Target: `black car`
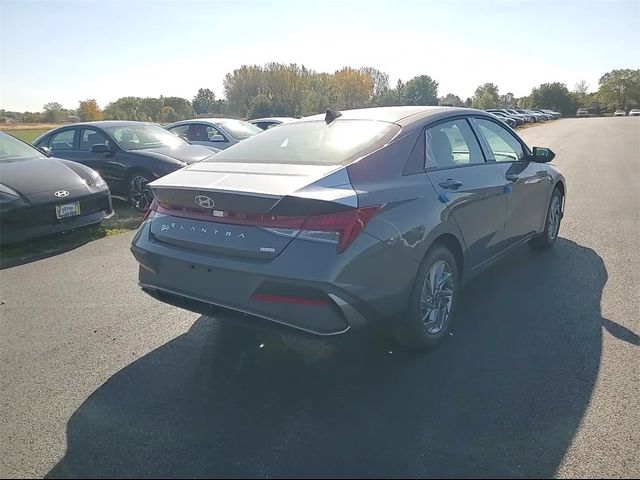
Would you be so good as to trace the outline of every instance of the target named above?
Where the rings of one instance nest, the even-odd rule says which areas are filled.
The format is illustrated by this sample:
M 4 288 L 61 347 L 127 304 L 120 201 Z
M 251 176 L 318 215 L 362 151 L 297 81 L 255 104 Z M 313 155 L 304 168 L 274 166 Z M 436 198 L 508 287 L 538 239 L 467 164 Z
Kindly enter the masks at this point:
M 152 192 L 145 186 L 150 182 L 192 163 L 200 161 L 212 155 L 212 151 L 204 146 L 192 145 L 154 123 L 127 121 L 100 121 L 96 122 L 79 123 L 58 128 L 48 132 L 35 140 L 34 145 L 52 153 L 59 157 L 81 163 L 90 167 L 100 173 L 106 181 L 113 195 L 125 197 L 132 205 L 141 210 L 146 210 L 152 201 Z
M 48 158 L 43 152 L 8 134 L 0 131 L 0 243 L 8 243 L 57 232 L 69 230 L 98 223 L 113 215 L 110 192 L 105 182 L 97 172 L 83 165 L 55 158 Z

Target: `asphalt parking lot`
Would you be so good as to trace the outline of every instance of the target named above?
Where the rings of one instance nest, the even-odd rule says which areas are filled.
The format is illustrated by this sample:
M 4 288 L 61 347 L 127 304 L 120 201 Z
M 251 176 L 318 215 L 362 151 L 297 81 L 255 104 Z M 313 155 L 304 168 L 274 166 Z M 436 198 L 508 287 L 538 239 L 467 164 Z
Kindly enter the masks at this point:
M 568 201 L 558 243 L 552 251 L 537 254 L 525 246 L 470 284 L 464 294 L 459 318 L 447 343 L 427 354 L 408 352 L 363 332 L 327 342 L 244 329 L 164 305 L 137 290 L 137 266 L 128 249 L 133 233 L 96 240 L 70 252 L 0 271 L 0 374 L 1 424 L 0 463 L 2 476 L 98 477 L 325 477 L 329 476 L 412 477 L 637 477 L 640 473 L 640 227 L 640 118 L 563 119 L 518 132 L 531 145 L 551 147 L 568 183 Z

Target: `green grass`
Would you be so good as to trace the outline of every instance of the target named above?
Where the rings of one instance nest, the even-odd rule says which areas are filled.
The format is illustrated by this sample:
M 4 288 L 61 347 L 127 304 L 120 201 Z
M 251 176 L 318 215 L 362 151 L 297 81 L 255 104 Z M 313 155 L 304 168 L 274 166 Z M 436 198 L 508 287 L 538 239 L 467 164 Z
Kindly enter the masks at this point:
M 142 218 L 142 213 L 132 208 L 125 203 L 114 198 L 114 209 L 116 214 L 111 218 L 98 225 L 42 237 L 0 247 L 0 268 L 5 268 L 29 262 L 37 259 L 51 256 L 68 251 L 95 240 L 106 237 L 121 234 L 138 228 Z
M 7 130 L 7 132 L 24 141 L 31 143 L 38 137 L 50 129 L 17 129 L 15 130 Z

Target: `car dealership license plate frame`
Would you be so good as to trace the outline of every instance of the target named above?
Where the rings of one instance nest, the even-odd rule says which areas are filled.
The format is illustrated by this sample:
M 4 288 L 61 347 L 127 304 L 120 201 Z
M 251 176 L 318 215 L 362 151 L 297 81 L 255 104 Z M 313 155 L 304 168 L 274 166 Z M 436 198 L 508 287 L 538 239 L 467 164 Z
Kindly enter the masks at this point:
M 55 206 L 56 216 L 58 220 L 60 220 L 77 216 L 81 214 L 80 205 L 80 201 L 68 203 Z

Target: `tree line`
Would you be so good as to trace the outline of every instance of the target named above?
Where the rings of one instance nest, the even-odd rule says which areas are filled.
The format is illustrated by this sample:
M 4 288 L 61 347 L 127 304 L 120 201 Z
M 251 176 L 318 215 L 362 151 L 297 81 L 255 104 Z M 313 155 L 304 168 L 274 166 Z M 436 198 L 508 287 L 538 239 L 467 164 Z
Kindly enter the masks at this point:
M 328 108 L 337 110 L 377 106 L 410 105 L 434 105 L 463 106 L 479 108 L 550 108 L 567 115 L 573 115 L 577 108 L 589 108 L 596 114 L 640 106 L 640 70 L 618 69 L 606 73 L 600 78 L 597 91 L 589 93 L 589 87 L 585 81 L 580 82 L 571 90 L 562 82 L 546 83 L 533 88 L 530 95 L 518 98 L 511 92 L 501 94 L 496 83 L 486 83 L 477 87 L 473 96 L 464 100 L 451 92 L 439 97 L 439 84 L 428 75 L 419 75 L 405 82 L 399 79 L 395 86 L 389 86 L 389 75 L 373 67 L 357 68 L 345 67 L 332 73 L 321 73 L 296 64 L 269 63 L 265 65 L 244 65 L 225 76 L 223 82 L 225 98 L 217 99 L 212 89 L 200 88 L 192 100 L 176 97 L 122 97 L 101 109 L 94 99 L 80 101 L 77 110 L 66 110 L 57 101 L 46 104 L 41 112 L 6 112 L 0 109 L 0 115 L 28 123 L 99 120 L 104 119 L 149 121 L 163 123 L 199 116 L 229 116 L 239 118 L 255 118 L 267 116 L 305 116 L 322 112 Z

